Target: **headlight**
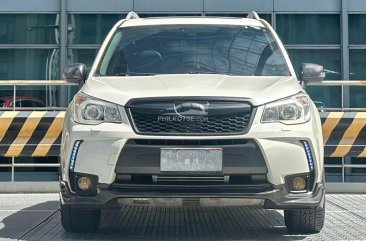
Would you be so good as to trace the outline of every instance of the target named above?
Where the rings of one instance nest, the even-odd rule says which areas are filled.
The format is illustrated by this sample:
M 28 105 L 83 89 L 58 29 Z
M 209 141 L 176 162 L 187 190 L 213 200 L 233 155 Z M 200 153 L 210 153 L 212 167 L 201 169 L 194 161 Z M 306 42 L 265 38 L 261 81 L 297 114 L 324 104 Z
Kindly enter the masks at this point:
M 92 98 L 84 94 L 77 94 L 74 98 L 73 109 L 72 111 L 73 115 L 73 119 L 77 122 L 83 124 L 99 124 L 103 122 L 122 123 L 121 117 L 117 105 L 110 103 L 97 99 Z
M 262 123 L 279 122 L 286 124 L 298 124 L 306 122 L 310 119 L 310 112 L 309 108 L 310 104 L 310 101 L 308 96 L 304 94 L 299 94 L 294 96 L 274 102 L 270 103 L 266 105 L 263 113 L 261 121 Z

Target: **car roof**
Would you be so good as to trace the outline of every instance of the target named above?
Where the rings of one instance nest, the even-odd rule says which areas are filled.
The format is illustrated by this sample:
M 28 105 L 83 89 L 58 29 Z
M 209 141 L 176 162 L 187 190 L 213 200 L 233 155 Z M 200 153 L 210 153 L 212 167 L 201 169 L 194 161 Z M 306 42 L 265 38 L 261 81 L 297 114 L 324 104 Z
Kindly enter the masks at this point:
M 227 25 L 246 26 L 265 27 L 261 21 L 255 19 L 247 18 L 241 18 L 219 17 L 161 17 L 157 18 L 144 18 L 130 19 L 124 22 L 119 26 L 122 27 L 147 26 L 156 25 Z

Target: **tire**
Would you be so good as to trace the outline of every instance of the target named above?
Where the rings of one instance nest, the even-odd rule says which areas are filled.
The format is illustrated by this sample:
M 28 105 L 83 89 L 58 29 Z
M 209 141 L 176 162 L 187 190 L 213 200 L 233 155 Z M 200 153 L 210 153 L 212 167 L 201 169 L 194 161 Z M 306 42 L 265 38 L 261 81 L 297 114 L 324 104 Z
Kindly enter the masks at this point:
M 101 210 L 88 210 L 76 209 L 69 205 L 61 205 L 61 219 L 62 225 L 65 230 L 69 232 L 77 232 L 81 233 L 92 232 L 96 232 L 99 226 L 101 214 Z
M 284 214 L 285 224 L 289 232 L 293 234 L 303 234 L 316 233 L 320 232 L 324 225 L 325 213 L 325 207 L 323 203 L 322 207 L 318 207 L 309 209 L 289 210 L 284 210 Z

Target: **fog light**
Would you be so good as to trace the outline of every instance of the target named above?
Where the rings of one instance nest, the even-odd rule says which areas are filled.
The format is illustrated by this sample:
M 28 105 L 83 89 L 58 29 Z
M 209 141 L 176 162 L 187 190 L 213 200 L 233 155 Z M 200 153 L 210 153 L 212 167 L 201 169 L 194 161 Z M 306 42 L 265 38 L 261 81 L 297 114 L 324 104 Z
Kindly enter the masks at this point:
M 85 191 L 89 189 L 90 189 L 91 185 L 91 181 L 90 178 L 86 177 L 82 177 L 78 179 L 78 186 L 80 189 L 81 190 Z
M 301 191 L 305 189 L 306 187 L 306 180 L 302 177 L 295 177 L 292 181 L 292 187 L 294 191 Z

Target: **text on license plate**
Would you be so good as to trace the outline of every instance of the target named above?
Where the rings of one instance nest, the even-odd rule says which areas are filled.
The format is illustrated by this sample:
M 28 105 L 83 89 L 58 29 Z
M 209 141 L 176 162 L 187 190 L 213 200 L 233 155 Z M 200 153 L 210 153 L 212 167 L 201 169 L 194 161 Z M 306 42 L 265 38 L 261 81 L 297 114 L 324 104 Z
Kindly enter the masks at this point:
M 222 172 L 222 160 L 223 152 L 222 148 L 206 148 L 202 149 L 194 148 L 161 148 L 161 154 L 160 167 L 162 172 Z

